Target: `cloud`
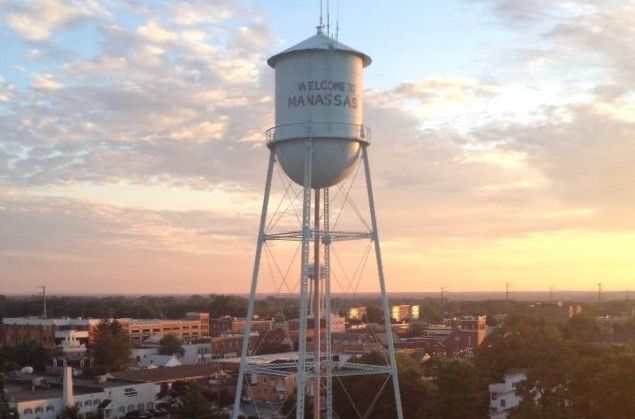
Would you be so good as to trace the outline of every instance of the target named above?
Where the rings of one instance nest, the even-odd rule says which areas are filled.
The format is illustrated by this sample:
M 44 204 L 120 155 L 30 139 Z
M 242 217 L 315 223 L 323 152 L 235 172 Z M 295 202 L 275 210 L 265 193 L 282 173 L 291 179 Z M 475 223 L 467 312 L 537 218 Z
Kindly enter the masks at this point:
M 393 89 L 393 92 L 401 96 L 406 99 L 412 99 L 420 101 L 423 105 L 433 106 L 442 103 L 462 103 L 477 98 L 490 97 L 497 94 L 498 88 L 494 85 L 482 83 L 476 80 L 462 79 L 438 78 L 430 78 L 425 80 L 404 82 Z
M 34 74 L 31 86 L 36 89 L 53 90 L 57 90 L 62 88 L 63 84 L 56 80 L 52 74 Z
M 11 276 L 36 281 L 48 272 L 92 283 L 115 283 L 123 289 L 137 277 L 144 278 L 145 285 L 166 284 L 185 274 L 194 276 L 203 290 L 212 265 L 222 279 L 247 278 L 245 259 L 250 260 L 268 153 L 262 134 L 272 122 L 273 73 L 263 62 L 273 43 L 271 29 L 246 3 L 189 1 L 178 3 L 125 3 L 126 13 L 134 13 L 133 23 L 106 19 L 92 21 L 96 42 L 91 52 L 49 55 L 55 46 L 52 35 L 90 17 L 117 16 L 116 9 L 74 12 L 44 23 L 29 65 L 31 85 L 0 79 L 0 224 L 0 262 L 12 267 Z M 629 44 L 631 2 L 615 8 L 590 3 L 491 1 L 502 23 L 518 32 L 528 45 L 510 51 L 506 67 L 479 77 L 431 76 L 365 92 L 365 119 L 373 130 L 370 158 L 383 236 L 395 260 L 401 255 L 413 264 L 438 246 L 442 261 L 452 263 L 447 254 L 469 258 L 471 247 L 499 242 L 491 248 L 502 253 L 506 240 L 521 248 L 523 241 L 546 237 L 633 229 L 635 171 L 632 166 L 634 123 L 633 45 Z M 21 13 L 42 20 L 31 4 L 19 7 L 12 2 L 4 17 Z M 529 115 L 522 119 L 509 110 L 520 106 Z M 363 184 L 352 192 L 364 203 Z M 67 8 L 66 4 L 48 2 L 46 7 Z M 552 85 L 576 95 L 550 91 Z M 248 288 L 231 282 L 232 290 Z
M 57 0 L 41 0 L 24 2 L 10 1 L 5 3 L 2 7 L 6 12 L 5 20 L 8 26 L 19 35 L 28 40 L 35 41 L 42 41 L 48 39 L 54 31 L 62 30 L 85 19 L 97 17 L 105 17 L 110 14 L 98 1 L 88 0 L 61 1 Z
M 169 12 L 172 17 L 172 21 L 178 25 L 191 26 L 206 23 L 214 23 L 230 19 L 245 12 L 245 8 L 241 3 L 230 0 L 215 0 L 211 1 L 201 0 L 191 0 L 173 4 L 170 8 Z
M 16 90 L 15 86 L 10 83 L 7 81 L 1 76 L 0 77 L 0 102 L 8 102 L 14 97 Z
M 62 72 L 35 73 L 32 83 L 33 91 L 23 96 L 23 100 L 9 104 L 10 112 L 0 115 L 0 125 L 4 130 L 3 144 L 9 155 L 10 166 L 0 168 L 0 175 L 11 184 L 35 186 L 71 182 L 116 182 L 122 180 L 153 183 L 159 178 L 177 183 L 190 182 L 197 186 L 229 181 L 243 184 L 256 176 L 252 174 L 261 165 L 256 157 L 265 150 L 263 146 L 250 143 L 256 138 L 260 140 L 273 115 L 266 101 L 270 94 L 271 78 L 261 73 L 271 71 L 265 67 L 262 47 L 268 40 L 268 29 L 258 22 L 252 24 L 241 15 L 241 24 L 234 30 L 222 30 L 228 44 L 214 44 L 197 25 L 179 28 L 169 19 L 150 18 L 135 28 L 125 28 L 106 22 L 96 30 L 100 35 L 97 52 L 89 57 L 73 57 L 64 64 Z M 237 16 L 244 6 L 236 5 L 231 16 Z M 183 5 L 191 9 L 195 5 L 206 8 L 204 4 L 188 3 Z M 247 168 L 239 168 L 232 162 L 241 160 Z M 163 10 L 157 10 L 154 16 L 162 16 Z

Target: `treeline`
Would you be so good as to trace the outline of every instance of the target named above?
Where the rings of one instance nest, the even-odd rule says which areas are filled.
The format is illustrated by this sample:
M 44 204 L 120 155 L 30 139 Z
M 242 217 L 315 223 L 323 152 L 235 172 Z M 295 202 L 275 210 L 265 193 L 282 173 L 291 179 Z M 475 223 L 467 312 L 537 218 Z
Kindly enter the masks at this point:
M 208 296 L 194 295 L 190 296 L 48 296 L 47 301 L 47 317 L 86 317 L 99 318 L 120 317 L 177 319 L 184 317 L 186 313 L 194 311 L 209 312 L 213 315 L 227 314 L 241 316 L 246 315 L 246 299 L 235 296 L 212 295 Z M 42 314 L 42 296 L 20 296 L 12 297 L 0 296 L 0 316 L 5 317 L 38 316 Z
M 55 295 L 47 297 L 47 313 L 49 317 L 84 317 L 101 318 L 120 317 L 177 319 L 192 311 L 209 312 L 212 317 L 218 317 L 222 315 L 245 316 L 247 311 L 247 299 L 241 296 L 212 294 L 208 295 L 174 296 L 59 296 Z M 389 300 L 391 304 L 417 304 L 422 306 L 421 314 L 422 320 L 432 323 L 467 314 L 491 315 L 503 313 L 513 316 L 526 314 L 531 303 L 527 301 L 503 300 L 486 300 L 480 301 L 401 298 Z M 0 317 L 38 316 L 42 314 L 42 297 L 37 295 L 29 296 L 8 296 L 0 295 Z M 297 318 L 298 299 L 294 297 L 271 296 L 257 299 L 255 313 L 264 317 L 287 318 Z M 611 300 L 597 304 L 584 304 L 584 312 L 591 316 L 617 316 L 631 313 L 635 305 L 635 301 L 623 300 Z M 373 313 L 373 320 L 381 321 L 380 298 L 334 298 L 332 303 L 333 311 L 344 315 L 351 306 L 367 306 Z
M 512 411 L 509 417 L 519 419 L 574 419 L 635 418 L 635 319 L 623 323 L 624 328 L 630 328 L 633 338 L 630 342 L 619 345 L 597 342 L 602 328 L 595 318 L 578 314 L 565 323 L 551 323 L 522 316 L 512 316 L 483 342 L 474 359 L 468 360 L 435 356 L 421 365 L 405 354 L 398 354 L 397 362 L 404 418 L 414 419 L 435 418 L 457 419 L 470 418 L 487 418 L 489 410 L 488 384 L 502 381 L 506 371 L 523 370 L 528 378 L 516 388 L 523 399 L 522 403 Z M 359 417 L 371 408 L 368 418 L 394 417 L 394 400 L 392 386 L 381 376 L 343 377 L 334 383 L 334 406 L 339 417 Z M 352 360 L 369 364 L 385 364 L 385 359 L 376 352 Z
M 511 412 L 510 418 L 560 418 L 564 419 L 621 418 L 635 418 L 635 318 L 621 324 L 621 330 L 631 336 L 620 344 L 611 344 L 602 340 L 602 326 L 595 318 L 585 315 L 576 315 L 563 325 L 553 324 L 520 316 L 510 318 L 485 341 L 477 353 L 476 364 L 480 376 L 485 383 L 501 381 L 505 372 L 511 369 L 520 369 L 526 372 L 528 379 L 518 386 L 517 391 L 523 398 L 521 404 Z

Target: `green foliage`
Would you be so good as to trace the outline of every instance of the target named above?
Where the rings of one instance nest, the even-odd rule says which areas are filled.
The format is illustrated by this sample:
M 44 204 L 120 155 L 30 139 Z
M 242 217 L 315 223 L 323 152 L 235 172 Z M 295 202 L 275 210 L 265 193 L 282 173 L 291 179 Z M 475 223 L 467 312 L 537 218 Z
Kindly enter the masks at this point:
M 569 339 L 575 339 L 581 342 L 590 342 L 597 339 L 597 338 L 600 333 L 600 329 L 595 319 L 587 315 L 581 314 L 577 314 L 570 319 L 565 329 L 565 336 Z
M 381 308 L 379 306 L 375 305 L 368 305 L 367 308 L 366 318 L 365 320 L 370 323 L 374 323 L 383 324 L 384 320 L 383 316 L 383 312 Z
M 48 361 L 48 357 L 41 343 L 34 340 L 28 340 L 20 343 L 11 349 L 7 350 L 9 359 L 12 361 L 12 365 L 21 368 L 27 366 L 31 366 L 37 371 L 43 371 L 45 368 Z
M 429 417 L 453 419 L 473 418 L 486 417 L 488 405 L 488 395 L 485 388 L 482 384 L 475 366 L 468 361 L 456 359 L 437 359 L 432 367 L 432 372 L 434 388 L 430 393 L 428 400 L 424 402 L 425 406 L 425 417 Z
M 77 419 L 81 418 L 79 413 L 80 409 L 76 406 L 70 407 L 72 406 L 66 406 L 62 411 L 60 417 L 62 419 Z
M 296 416 L 297 393 L 295 390 L 285 401 L 280 409 L 280 413 L 283 417 L 287 418 L 291 418 Z M 305 397 L 304 407 L 305 417 L 312 417 L 313 405 L 311 396 Z
M 172 355 L 183 356 L 185 352 L 184 348 L 182 347 L 183 343 L 181 339 L 177 336 L 173 334 L 168 334 L 161 338 L 159 342 L 160 346 L 159 353 L 163 355 Z
M 247 310 L 247 300 L 241 297 L 229 295 L 211 295 L 208 310 L 212 318 L 216 318 L 224 315 L 228 315 L 238 317 L 242 317 L 246 316 Z
M 93 367 L 93 374 L 99 374 L 123 370 L 129 361 L 133 345 L 127 333 L 118 321 L 114 320 L 113 321 L 105 319 L 100 322 L 97 327 L 95 342 L 92 353 L 94 362 Z
M 190 384 L 186 393 L 181 398 L 182 405 L 179 409 L 178 413 L 178 417 L 184 419 L 190 419 L 207 418 L 211 417 L 209 402 L 205 398 L 202 393 L 200 385 L 194 382 Z
M 512 411 L 510 418 L 579 419 L 624 418 L 635 418 L 635 396 L 632 390 L 635 386 L 635 355 L 632 347 L 600 344 L 598 338 L 601 332 L 595 319 L 588 316 L 577 315 L 570 319 L 562 329 L 544 322 L 521 317 L 512 317 L 491 336 L 487 338 L 477 354 L 476 362 L 481 375 L 488 382 L 499 382 L 506 370 L 519 368 L 526 371 L 527 379 L 518 385 L 516 391 L 522 398 L 520 405 Z
M 484 341 L 477 352 L 476 365 L 481 376 L 488 382 L 496 382 L 501 381 L 506 371 L 510 369 L 526 369 L 538 364 L 544 357 L 545 351 L 558 351 L 563 350 L 564 340 L 562 333 L 556 326 L 548 324 L 543 321 L 520 316 L 515 316 L 507 319 L 503 327 L 498 329 Z
M 369 410 L 367 418 L 390 418 L 395 416 L 395 404 L 392 384 L 385 375 L 370 375 L 368 376 L 359 376 L 343 377 L 339 380 L 334 381 L 334 393 L 333 397 L 335 413 L 341 418 L 359 417 L 358 412 L 363 416 Z M 427 390 L 420 373 L 419 367 L 414 360 L 406 355 L 398 354 L 397 359 L 397 365 L 403 412 L 405 418 L 414 418 L 421 417 L 422 411 L 422 403 L 426 398 Z M 385 358 L 376 351 L 353 359 L 350 361 L 372 365 L 385 365 Z

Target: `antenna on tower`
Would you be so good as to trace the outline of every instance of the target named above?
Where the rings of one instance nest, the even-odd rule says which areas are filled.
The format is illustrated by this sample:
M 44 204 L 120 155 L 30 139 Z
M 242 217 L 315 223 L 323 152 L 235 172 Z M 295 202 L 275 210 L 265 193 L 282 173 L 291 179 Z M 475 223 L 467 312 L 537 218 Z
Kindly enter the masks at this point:
M 319 24 L 317 27 L 318 33 L 321 33 L 324 26 L 323 23 L 323 2 L 324 1 L 320 0 L 320 5 L 319 20 Z
M 340 6 L 340 2 L 341 1 L 337 0 L 336 19 L 336 25 L 335 40 L 338 41 L 339 34 L 339 30 Z
M 330 36 L 330 0 L 326 0 L 326 4 L 327 22 L 327 26 L 326 24 L 327 30 L 327 36 L 331 37 Z

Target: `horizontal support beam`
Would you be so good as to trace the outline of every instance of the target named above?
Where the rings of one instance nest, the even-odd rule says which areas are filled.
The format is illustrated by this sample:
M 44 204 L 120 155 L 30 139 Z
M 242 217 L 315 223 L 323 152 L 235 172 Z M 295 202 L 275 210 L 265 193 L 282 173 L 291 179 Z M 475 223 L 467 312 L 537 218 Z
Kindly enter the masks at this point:
M 391 374 L 391 369 L 389 366 L 381 365 L 373 365 L 353 363 L 343 362 L 333 362 L 332 376 L 355 376 L 362 375 Z M 297 373 L 297 363 L 282 363 L 280 364 L 258 365 L 251 365 L 246 368 L 245 373 L 251 373 L 267 375 L 286 376 Z M 319 376 L 313 370 L 313 363 L 307 363 L 307 368 L 306 377 L 314 377 Z M 321 371 L 319 375 L 322 377 L 326 377 L 326 371 Z M 328 361 L 322 361 L 322 365 L 327 368 Z
M 337 241 L 357 240 L 368 239 L 373 239 L 373 234 L 370 232 L 361 232 L 329 231 L 328 233 L 321 231 L 319 232 L 322 243 L 331 243 Z M 289 232 L 270 233 L 264 235 L 264 240 L 298 241 L 302 240 L 302 231 L 291 231 Z M 312 241 L 315 239 L 315 230 L 311 230 L 309 235 Z

